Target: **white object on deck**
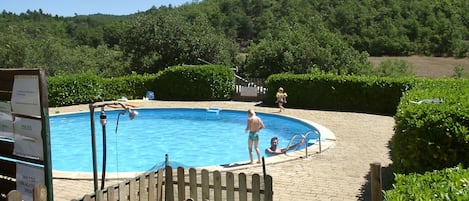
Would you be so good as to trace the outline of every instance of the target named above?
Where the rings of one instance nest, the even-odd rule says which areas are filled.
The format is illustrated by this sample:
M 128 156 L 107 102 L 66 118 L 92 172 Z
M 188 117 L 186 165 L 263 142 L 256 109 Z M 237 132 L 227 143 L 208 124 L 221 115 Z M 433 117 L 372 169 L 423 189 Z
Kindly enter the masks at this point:
M 240 91 L 240 95 L 243 96 L 249 96 L 256 97 L 258 92 L 258 91 L 257 87 L 247 87 L 241 86 Z

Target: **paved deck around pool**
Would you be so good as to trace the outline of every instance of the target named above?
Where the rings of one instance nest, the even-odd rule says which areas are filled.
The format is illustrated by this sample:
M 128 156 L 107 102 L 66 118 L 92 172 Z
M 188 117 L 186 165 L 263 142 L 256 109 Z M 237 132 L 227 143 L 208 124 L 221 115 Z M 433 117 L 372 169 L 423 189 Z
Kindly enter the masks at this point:
M 314 154 L 305 159 L 299 158 L 277 163 L 267 163 L 266 172 L 273 177 L 274 200 L 278 201 L 327 200 L 370 200 L 370 183 L 369 179 L 370 171 L 370 163 L 379 162 L 385 171 L 391 162 L 389 145 L 393 132 L 394 121 L 392 117 L 368 114 L 295 109 L 287 108 L 282 114 L 299 118 L 324 126 L 333 132 L 336 139 L 330 147 L 319 154 Z M 157 101 L 129 101 L 140 108 L 151 107 L 157 107 L 202 108 L 215 107 L 240 110 L 254 109 L 255 111 L 269 113 L 278 113 L 278 108 L 257 106 L 257 103 L 249 102 L 216 101 L 198 102 Z M 61 179 L 55 178 L 53 182 L 54 188 L 54 200 L 59 201 L 77 199 L 93 191 L 93 179 Z M 85 111 L 89 111 L 88 105 L 73 106 L 56 108 L 50 108 L 49 114 Z M 247 174 L 262 173 L 262 168 L 259 164 L 249 167 L 232 170 L 232 172 L 243 172 Z M 268 141 L 259 143 L 261 149 L 269 145 Z M 383 184 L 391 182 L 383 178 Z M 107 185 L 114 184 L 108 181 Z

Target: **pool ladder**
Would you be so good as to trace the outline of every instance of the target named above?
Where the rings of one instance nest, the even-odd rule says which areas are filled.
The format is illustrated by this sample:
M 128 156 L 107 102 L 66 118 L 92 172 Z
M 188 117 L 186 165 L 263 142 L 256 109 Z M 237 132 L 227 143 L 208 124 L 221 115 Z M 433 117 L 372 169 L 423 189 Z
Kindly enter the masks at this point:
M 310 130 L 302 134 L 296 134 L 292 136 L 287 147 L 291 147 L 294 140 L 297 136 L 301 136 L 302 139 L 300 139 L 304 141 L 302 142 L 306 144 L 305 149 L 306 153 L 305 156 L 307 159 L 308 155 L 308 142 L 306 141 L 310 134 L 316 134 L 318 137 L 319 153 L 323 152 L 322 151 L 321 144 L 321 135 L 319 131 L 315 130 Z

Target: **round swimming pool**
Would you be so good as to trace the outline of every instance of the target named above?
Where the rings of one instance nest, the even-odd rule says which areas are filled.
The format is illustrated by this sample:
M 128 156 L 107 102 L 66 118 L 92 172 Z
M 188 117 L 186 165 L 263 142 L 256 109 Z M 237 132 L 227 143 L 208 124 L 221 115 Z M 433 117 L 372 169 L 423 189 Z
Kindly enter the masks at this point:
M 106 132 L 107 140 L 107 161 L 106 172 L 138 172 L 147 171 L 163 165 L 167 153 L 170 164 L 185 167 L 200 167 L 227 164 L 235 162 L 248 161 L 247 141 L 248 135 L 245 131 L 247 116 L 246 111 L 222 110 L 218 113 L 214 112 L 209 112 L 205 109 L 166 108 L 162 109 L 138 109 L 139 115 L 131 121 L 127 115 L 120 116 L 116 133 L 117 114 L 122 110 L 106 111 L 107 119 Z M 77 114 L 56 115 L 50 117 L 50 121 L 52 156 L 52 166 L 54 170 L 67 171 L 92 172 L 90 113 L 75 113 Z M 256 113 L 264 122 L 266 128 L 260 132 L 259 147 L 263 156 L 270 157 L 264 153 L 265 148 L 270 147 L 270 139 L 275 136 L 279 138 L 279 147 L 286 147 L 292 135 L 304 133 L 309 130 L 317 130 L 312 126 L 300 120 L 278 115 L 263 113 Z M 101 171 L 102 157 L 102 126 L 99 120 L 99 111 L 96 111 L 95 119 L 98 171 Z M 309 138 L 316 138 L 312 134 Z M 253 149 L 255 159 L 257 158 Z

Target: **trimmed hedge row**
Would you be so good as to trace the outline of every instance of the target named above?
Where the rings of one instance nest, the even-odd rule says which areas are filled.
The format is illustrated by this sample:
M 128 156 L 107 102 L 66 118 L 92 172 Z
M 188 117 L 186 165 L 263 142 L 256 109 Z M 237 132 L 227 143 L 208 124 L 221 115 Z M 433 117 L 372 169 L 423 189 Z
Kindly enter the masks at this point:
M 78 75 L 56 76 L 47 78 L 49 106 L 53 107 L 69 105 L 82 104 L 100 101 L 111 100 L 115 100 L 123 96 L 133 99 L 142 97 L 145 93 L 146 90 L 151 89 L 151 84 L 155 78 L 155 76 L 149 75 L 136 75 L 138 74 L 115 78 L 102 78 L 93 74 L 80 74 Z
M 448 167 L 453 167 L 461 162 L 465 167 L 469 167 L 469 132 L 469 80 L 465 79 L 440 79 L 438 80 L 423 80 L 412 90 L 406 92 L 402 99 L 395 116 L 395 133 L 392 140 L 392 149 L 393 171 L 401 173 L 406 173 L 415 172 L 420 173 L 437 169 L 442 169 Z M 438 103 L 440 99 L 444 102 Z M 422 100 L 421 104 L 417 103 Z
M 411 78 L 386 78 L 355 76 L 340 76 L 328 74 L 321 74 L 317 75 L 311 74 L 277 74 L 269 77 L 265 82 L 268 89 L 264 103 L 269 104 L 274 104 L 276 91 L 279 87 L 283 87 L 286 91 L 288 95 L 288 107 L 296 107 L 326 110 L 347 111 L 392 115 L 394 114 L 398 105 L 403 92 L 409 89 L 416 80 Z
M 155 80 L 155 89 L 157 93 L 158 99 L 165 100 L 229 100 L 234 91 L 235 74 L 228 66 L 214 65 L 202 65 L 200 66 L 182 66 L 172 67 L 158 73 L 158 79 Z
M 175 66 L 167 69 L 157 74 L 151 74 L 139 75 L 135 74 L 127 76 L 114 78 L 102 78 L 93 74 L 87 74 L 60 76 L 51 77 L 47 78 L 49 106 L 54 107 L 89 103 L 110 100 L 115 100 L 124 96 L 130 99 L 141 99 L 146 93 L 146 91 L 154 91 L 158 99 L 167 100 L 228 100 L 231 96 L 234 90 L 234 74 L 229 67 L 223 66 Z
M 394 189 L 383 192 L 385 200 L 390 201 L 424 200 L 444 201 L 457 200 L 463 201 L 464 200 L 469 200 L 469 169 L 463 169 L 461 165 L 456 167 L 433 171 L 422 174 L 413 173 L 408 175 L 398 174 L 395 175 L 395 180 Z

